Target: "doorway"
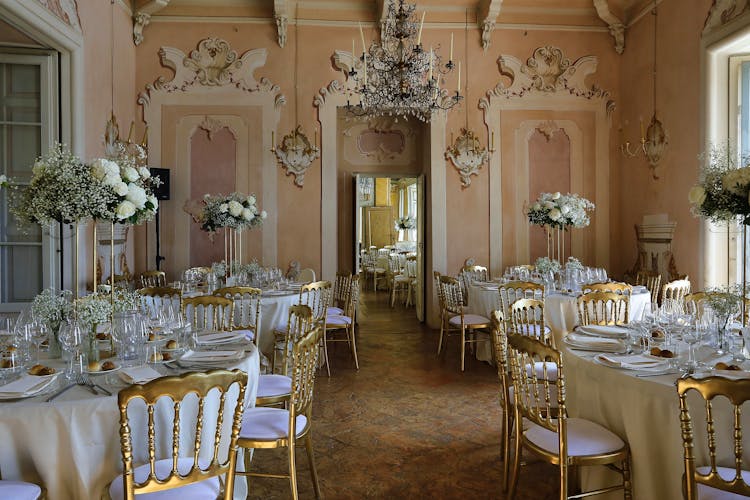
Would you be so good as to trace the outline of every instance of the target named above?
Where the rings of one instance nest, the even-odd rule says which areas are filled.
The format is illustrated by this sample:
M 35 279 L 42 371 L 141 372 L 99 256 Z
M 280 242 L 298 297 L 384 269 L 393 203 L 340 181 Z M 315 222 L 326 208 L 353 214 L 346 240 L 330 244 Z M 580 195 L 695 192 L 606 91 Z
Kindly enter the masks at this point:
M 355 198 L 352 204 L 354 211 L 353 244 L 353 268 L 359 271 L 364 286 L 372 289 L 383 286 L 391 289 L 391 307 L 413 308 L 418 321 L 424 321 L 424 217 L 424 175 L 366 174 L 356 173 L 353 178 Z M 380 274 L 379 269 L 386 270 Z

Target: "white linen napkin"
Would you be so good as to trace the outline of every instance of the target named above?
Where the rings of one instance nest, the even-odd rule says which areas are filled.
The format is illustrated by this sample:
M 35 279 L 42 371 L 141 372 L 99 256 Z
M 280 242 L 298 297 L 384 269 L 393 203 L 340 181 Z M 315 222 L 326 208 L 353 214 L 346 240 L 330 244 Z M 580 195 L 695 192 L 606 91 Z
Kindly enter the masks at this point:
M 0 396 L 7 397 L 19 397 L 32 395 L 42 390 L 55 380 L 57 374 L 48 376 L 35 376 L 27 374 L 18 379 L 0 387 Z
M 638 370 L 664 368 L 668 367 L 668 362 L 665 360 L 659 360 L 641 355 L 620 356 L 609 354 L 598 354 L 595 358 L 603 364 L 617 368 L 622 368 L 632 370 Z
M 240 351 L 231 350 L 225 351 L 194 351 L 190 350 L 179 360 L 182 362 L 192 363 L 193 362 L 201 363 L 206 362 L 225 362 L 233 360 L 237 360 L 241 358 L 244 352 Z
M 628 329 L 622 326 L 602 325 L 588 325 L 584 326 L 580 326 L 576 329 L 582 333 L 590 335 L 602 337 L 621 338 L 627 337 L 628 333 Z
M 140 366 L 123 368 L 119 373 L 119 376 L 126 382 L 132 384 L 140 384 L 148 382 L 162 376 L 159 372 L 148 366 Z
M 236 340 L 240 340 L 244 339 L 244 334 L 233 331 L 229 331 L 227 332 L 218 332 L 205 334 L 197 336 L 197 343 L 207 345 L 213 344 L 224 343 L 230 342 Z
M 622 346 L 623 344 L 620 340 L 612 338 L 600 337 L 595 337 L 573 333 L 571 333 L 566 336 L 566 340 L 570 343 L 579 344 L 589 346 L 595 346 L 599 345 L 606 346 Z

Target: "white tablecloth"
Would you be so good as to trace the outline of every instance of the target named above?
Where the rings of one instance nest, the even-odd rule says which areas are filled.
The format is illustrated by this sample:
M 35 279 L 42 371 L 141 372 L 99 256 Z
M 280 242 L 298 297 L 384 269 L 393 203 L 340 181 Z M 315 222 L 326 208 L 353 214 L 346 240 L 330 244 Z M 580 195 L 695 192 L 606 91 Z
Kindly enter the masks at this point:
M 578 323 L 577 302 L 577 296 L 552 293 L 545 297 L 544 301 L 545 321 L 554 334 L 564 334 L 573 330 Z M 468 313 L 481 315 L 490 318 L 491 313 L 499 307 L 499 297 L 497 288 L 475 284 L 470 284 L 468 288 Z M 629 320 L 633 321 L 640 320 L 645 311 L 650 311 L 650 294 L 646 292 L 634 293 L 631 297 L 629 309 Z M 477 359 L 490 362 L 493 360 L 491 343 L 488 337 L 485 341 L 476 343 L 476 355 Z
M 117 374 L 91 377 L 110 390 L 114 396 L 95 396 L 83 387 L 74 387 L 50 403 L 43 402 L 49 394 L 16 402 L 0 402 L 0 468 L 4 479 L 17 479 L 35 482 L 46 487 L 49 500 L 71 500 L 98 499 L 107 484 L 122 471 L 119 435 L 119 415 L 116 392 L 119 387 L 104 384 L 104 380 Z M 259 355 L 254 346 L 250 346 L 248 355 L 242 361 L 226 367 L 230 369 L 239 368 L 248 373 L 248 384 L 246 394 L 246 407 L 254 407 L 259 373 Z M 139 415 L 131 414 L 131 428 L 134 436 L 146 436 L 147 420 L 142 411 Z M 163 449 L 171 449 L 171 432 L 160 432 L 157 424 L 157 436 Z M 245 482 L 238 477 L 235 498 L 245 498 Z M 204 411 L 207 416 L 217 411 L 219 401 L 214 401 L 214 405 L 207 399 Z M 63 365 L 58 359 L 46 363 L 59 368 Z M 161 367 L 157 367 L 165 375 L 178 374 Z M 138 466 L 145 458 L 136 456 Z M 231 423 L 231 418 L 225 418 L 225 422 Z M 216 426 L 206 423 L 207 428 Z
M 634 372 L 606 367 L 593 361 L 592 355 L 569 350 L 562 345 L 566 381 L 567 403 L 569 416 L 586 418 L 604 426 L 628 442 L 632 456 L 633 499 L 682 499 L 683 452 L 680 431 L 678 395 L 675 386 L 676 374 L 648 377 L 636 377 Z M 717 398 L 714 405 L 716 425 L 718 436 L 720 465 L 733 467 L 730 442 L 732 428 L 731 411 L 724 398 Z M 692 392 L 688 400 L 692 414 L 698 466 L 707 464 L 704 403 Z M 582 479 L 586 490 L 615 483 L 619 476 L 601 467 L 583 468 Z M 747 410 L 743 414 L 744 430 L 750 428 L 750 417 Z M 746 469 L 750 453 L 746 442 L 744 461 Z M 605 498 L 622 499 L 622 493 L 617 491 Z

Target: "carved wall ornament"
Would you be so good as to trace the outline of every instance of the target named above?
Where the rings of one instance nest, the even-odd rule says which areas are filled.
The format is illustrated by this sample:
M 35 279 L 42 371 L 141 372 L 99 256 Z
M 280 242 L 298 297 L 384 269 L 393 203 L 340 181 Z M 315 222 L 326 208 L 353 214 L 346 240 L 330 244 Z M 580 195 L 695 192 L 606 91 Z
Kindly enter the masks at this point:
M 275 15 L 274 18 L 276 23 L 277 29 L 277 40 L 280 47 L 284 48 L 286 43 L 287 37 L 288 16 L 284 15 Z
M 609 7 L 609 0 L 594 0 L 593 2 L 599 18 L 607 24 L 610 34 L 613 38 L 615 43 L 615 49 L 618 54 L 623 54 L 625 46 L 625 26 L 622 20 L 612 13 Z
M 175 74 L 171 80 L 160 77 L 151 84 L 146 84 L 146 90 L 138 95 L 138 103 L 144 106 L 149 104 L 153 92 L 171 93 L 176 92 L 186 92 L 195 86 L 212 87 L 234 87 L 243 91 L 276 93 L 275 104 L 277 108 L 285 104 L 286 100 L 279 87 L 262 76 L 259 81 L 255 79 L 254 72 L 266 63 L 267 49 L 263 48 L 248 50 L 239 57 L 226 41 L 218 38 L 207 38 L 199 42 L 197 48 L 188 55 L 175 47 L 160 47 L 159 54 L 162 65 L 173 70 Z
M 549 120 L 540 124 L 537 128 L 538 131 L 543 134 L 546 138 L 547 142 L 549 142 L 557 131 L 560 129 L 557 123 L 553 120 Z
M 76 0 L 39 0 L 42 5 L 48 10 L 65 23 L 79 32 L 82 32 L 81 28 L 77 4 Z
M 495 28 L 497 19 L 501 10 L 503 0 L 481 0 L 477 12 L 477 19 L 481 33 L 481 43 L 485 52 L 487 51 L 491 43 L 491 37 L 492 33 Z
M 205 130 L 208 134 L 209 141 L 213 141 L 214 135 L 221 130 L 226 128 L 231 132 L 235 139 L 237 139 L 236 134 L 232 127 L 210 116 L 206 116 L 202 122 L 197 126 L 201 129 Z
M 496 23 L 495 21 L 486 20 L 482 22 L 481 31 L 481 43 L 484 51 L 487 51 L 491 43 L 491 36 L 494 29 L 495 29 Z
M 471 183 L 471 175 L 477 175 L 483 164 L 487 162 L 489 157 L 487 150 L 483 147 L 473 131 L 462 128 L 461 132 L 452 145 L 448 147 L 445 153 L 446 160 L 450 160 L 461 176 L 462 186 L 464 188 L 468 187 Z
M 707 34 L 719 27 L 729 23 L 744 14 L 745 12 L 750 11 L 750 0 L 713 0 L 704 24 L 703 35 Z
M 153 15 L 167 6 L 171 0 L 149 0 L 145 2 L 141 2 L 137 9 L 133 13 L 133 41 L 136 46 L 140 45 L 143 41 L 144 37 L 143 32 L 145 27 L 149 25 Z
M 293 131 L 283 137 L 280 147 L 274 147 L 273 151 L 277 159 L 286 170 L 286 175 L 294 175 L 294 183 L 298 186 L 302 187 L 304 183 L 304 177 L 306 172 L 310 167 L 313 161 L 320 156 L 320 149 L 315 145 L 311 144 L 308 138 L 301 130 L 301 126 L 297 126 Z

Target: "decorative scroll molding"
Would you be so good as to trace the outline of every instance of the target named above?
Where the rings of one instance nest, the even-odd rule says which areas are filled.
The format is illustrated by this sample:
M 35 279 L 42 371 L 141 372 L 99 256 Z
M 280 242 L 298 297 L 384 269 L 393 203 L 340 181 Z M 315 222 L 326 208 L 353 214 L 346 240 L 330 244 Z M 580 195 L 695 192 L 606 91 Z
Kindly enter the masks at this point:
M 233 87 L 243 91 L 276 93 L 275 104 L 277 108 L 286 103 L 285 97 L 279 92 L 280 88 L 263 76 L 258 82 L 254 76 L 255 70 L 265 65 L 267 54 L 266 48 L 248 50 L 240 58 L 227 41 L 217 38 L 208 38 L 199 42 L 197 49 L 192 51 L 189 56 L 180 50 L 172 47 L 161 47 L 159 54 L 162 64 L 176 72 L 170 81 L 161 76 L 151 84 L 146 84 L 146 90 L 138 95 L 138 104 L 148 105 L 154 92 L 172 93 L 177 92 L 185 92 L 194 87 Z
M 462 128 L 460 133 L 453 145 L 449 146 L 445 153 L 445 159 L 451 161 L 461 177 L 462 187 L 465 188 L 471 186 L 471 175 L 478 175 L 480 169 L 488 160 L 489 156 L 487 151 L 476 136 L 473 131 Z
M 171 0 L 151 0 L 141 6 L 133 14 L 133 19 L 134 23 L 133 28 L 133 41 L 136 46 L 140 45 L 144 40 L 143 31 L 146 26 L 150 24 L 151 16 L 155 13 L 161 10 L 169 4 Z
M 218 132 L 223 129 L 227 129 L 237 141 L 238 139 L 237 135 L 231 125 L 224 122 L 214 117 L 210 116 L 206 116 L 202 122 L 197 127 L 204 130 L 208 133 L 209 141 L 213 141 L 214 135 Z
M 750 0 L 714 0 L 704 23 L 703 36 L 733 21 L 750 10 Z
M 487 51 L 491 43 L 491 36 L 496 24 L 497 18 L 500 12 L 503 0 L 483 0 L 479 8 L 479 14 L 477 18 L 479 22 L 479 27 L 481 31 L 481 40 L 482 46 L 485 52 Z
M 609 99 L 610 94 L 595 85 L 587 87 L 585 81 L 587 77 L 596 71 L 598 60 L 596 56 L 584 56 L 573 62 L 564 55 L 561 49 L 553 46 L 538 47 L 525 64 L 513 56 L 501 55 L 498 59 L 500 73 L 511 78 L 511 83 L 507 87 L 502 81 L 493 89 L 487 92 L 487 96 L 481 99 L 479 105 L 483 110 L 489 105 L 489 101 L 493 96 L 505 98 L 518 98 L 537 93 L 564 92 L 576 97 L 580 97 L 590 100 L 601 100 L 605 102 L 608 116 L 614 111 L 614 101 Z
M 82 32 L 78 11 L 77 0 L 39 0 L 44 7 L 65 23 L 79 32 Z
M 315 145 L 311 144 L 308 138 L 301 130 L 301 126 L 298 125 L 296 129 L 283 137 L 281 146 L 277 147 L 274 146 L 274 152 L 278 160 L 286 170 L 286 176 L 294 175 L 294 182 L 298 187 L 303 187 L 305 173 L 310 167 L 313 161 L 320 156 L 320 149 Z
M 536 129 L 546 137 L 547 142 L 549 142 L 557 131 L 561 129 L 560 128 L 557 123 L 553 120 L 549 120 L 540 124 Z
M 615 49 L 618 54 L 623 54 L 625 47 L 625 26 L 623 22 L 610 11 L 609 7 L 608 0 L 594 0 L 594 5 L 600 19 L 608 25 L 609 31 L 615 42 Z
M 416 160 L 416 151 L 414 139 L 416 133 L 414 129 L 403 122 L 397 122 L 391 117 L 372 117 L 368 118 L 343 116 L 343 122 L 338 122 L 341 129 L 341 136 L 347 138 L 343 148 L 343 155 L 350 163 L 358 165 L 370 165 L 387 162 L 391 165 L 400 164 L 408 164 Z

